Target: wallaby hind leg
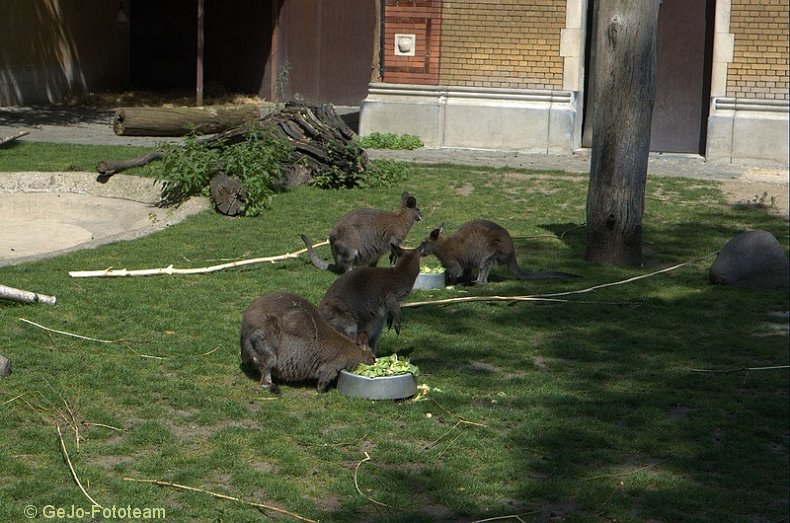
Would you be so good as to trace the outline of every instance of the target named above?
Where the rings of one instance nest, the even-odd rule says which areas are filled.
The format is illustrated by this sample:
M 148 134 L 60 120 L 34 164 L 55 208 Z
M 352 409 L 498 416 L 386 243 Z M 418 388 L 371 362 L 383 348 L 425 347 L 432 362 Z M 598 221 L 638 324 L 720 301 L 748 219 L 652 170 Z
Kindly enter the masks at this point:
M 491 259 L 486 259 L 483 263 L 479 269 L 477 278 L 475 281 L 476 284 L 486 284 L 488 281 L 489 274 L 492 268 L 496 265 L 495 260 Z
M 272 370 L 277 366 L 277 348 L 281 339 L 281 331 L 276 319 L 271 317 L 267 317 L 264 323 L 265 327 L 257 329 L 248 337 L 243 340 L 244 352 L 248 359 L 247 361 L 255 364 L 260 374 L 260 385 L 276 395 L 280 393 L 279 387 L 272 381 Z

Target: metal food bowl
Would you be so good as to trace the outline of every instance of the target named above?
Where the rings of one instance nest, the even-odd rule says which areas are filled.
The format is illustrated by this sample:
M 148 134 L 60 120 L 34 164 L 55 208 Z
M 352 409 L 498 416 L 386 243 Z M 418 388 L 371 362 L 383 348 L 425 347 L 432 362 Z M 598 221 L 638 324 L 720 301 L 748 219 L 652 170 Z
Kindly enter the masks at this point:
M 419 273 L 414 283 L 413 290 L 425 290 L 436 289 L 445 287 L 445 272 L 440 273 Z
M 394 400 L 406 398 L 413 396 L 417 393 L 416 378 L 410 373 L 392 376 L 372 377 L 361 376 L 341 369 L 338 379 L 337 388 L 340 393 L 346 396 L 363 398 L 373 400 Z

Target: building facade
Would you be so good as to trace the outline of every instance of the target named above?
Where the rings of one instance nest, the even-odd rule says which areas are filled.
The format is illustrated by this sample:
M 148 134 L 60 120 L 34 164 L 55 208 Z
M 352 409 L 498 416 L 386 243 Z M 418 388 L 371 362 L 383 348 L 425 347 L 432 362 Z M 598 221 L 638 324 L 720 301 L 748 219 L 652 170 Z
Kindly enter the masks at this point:
M 590 104 L 595 87 L 591 81 L 595 63 L 596 0 L 385 0 L 382 14 L 380 80 L 371 84 L 361 109 L 360 134 L 376 131 L 418 134 L 430 147 L 494 148 L 566 155 L 591 143 Z M 788 166 L 788 0 L 662 0 L 659 24 L 657 66 L 657 91 L 650 150 L 660 152 L 700 154 L 709 161 L 770 163 Z

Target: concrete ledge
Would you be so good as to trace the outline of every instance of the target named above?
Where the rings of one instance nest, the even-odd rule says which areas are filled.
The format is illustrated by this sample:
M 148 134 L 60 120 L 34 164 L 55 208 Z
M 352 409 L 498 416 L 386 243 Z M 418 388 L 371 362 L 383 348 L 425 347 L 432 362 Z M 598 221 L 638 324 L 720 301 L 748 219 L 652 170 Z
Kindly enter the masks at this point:
M 449 87 L 396 84 L 370 84 L 367 98 L 362 103 L 360 117 L 360 136 L 375 132 L 410 133 L 421 137 L 427 147 L 486 148 L 560 154 L 571 154 L 579 145 L 573 143 L 575 123 L 577 116 L 575 92 L 566 91 Z
M 755 162 L 787 168 L 788 161 L 790 133 L 788 129 L 790 109 L 789 101 L 741 99 L 716 97 L 712 99 L 710 116 L 708 122 L 708 133 L 706 155 L 709 162 Z
M 119 174 L 114 176 L 105 184 L 96 183 L 96 174 L 87 172 L 19 172 L 0 175 L 0 221 L 0 266 L 41 259 L 80 249 L 90 248 L 115 241 L 132 239 L 155 232 L 178 223 L 190 215 L 210 208 L 209 199 L 201 197 L 193 198 L 176 207 L 158 207 L 161 186 L 152 179 Z

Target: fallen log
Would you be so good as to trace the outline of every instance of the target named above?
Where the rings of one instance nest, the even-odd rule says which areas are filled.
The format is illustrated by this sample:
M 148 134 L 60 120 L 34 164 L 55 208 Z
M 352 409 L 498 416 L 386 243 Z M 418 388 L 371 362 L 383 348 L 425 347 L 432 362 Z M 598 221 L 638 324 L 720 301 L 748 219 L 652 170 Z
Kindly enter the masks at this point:
M 200 134 L 212 134 L 256 120 L 260 119 L 260 109 L 254 105 L 242 105 L 240 106 L 194 107 L 164 108 L 138 107 L 119 108 L 115 111 L 113 122 L 113 131 L 120 136 L 184 136 L 193 132 Z
M 2 285 L 0 285 L 0 299 L 5 299 L 25 303 L 37 303 L 56 304 L 56 297 L 36 293 Z
M 25 130 L 17 132 L 13 135 L 8 136 L 1 139 L 0 140 L 0 145 L 2 145 L 9 142 L 17 139 L 29 134 L 29 131 Z
M 253 122 L 248 121 L 207 137 L 196 140 L 198 144 L 211 148 L 219 148 L 240 143 L 248 139 L 251 133 L 259 133 L 262 140 L 270 136 L 287 140 L 293 148 L 292 158 L 282 167 L 287 174 L 285 183 L 289 186 L 306 182 L 327 170 L 338 169 L 345 172 L 363 172 L 367 164 L 367 156 L 364 150 L 354 144 L 355 133 L 337 114 L 332 105 L 316 106 L 293 102 L 285 105 L 281 110 L 267 114 Z M 101 175 L 98 180 L 104 182 L 113 174 L 128 168 L 141 166 L 164 157 L 163 152 L 153 152 L 132 160 L 99 162 L 96 169 Z
M 100 175 L 96 180 L 104 184 L 113 174 L 121 171 L 132 168 L 146 165 L 151 162 L 160 159 L 164 157 L 164 153 L 157 151 L 153 151 L 135 159 L 118 161 L 100 161 L 96 168 Z

